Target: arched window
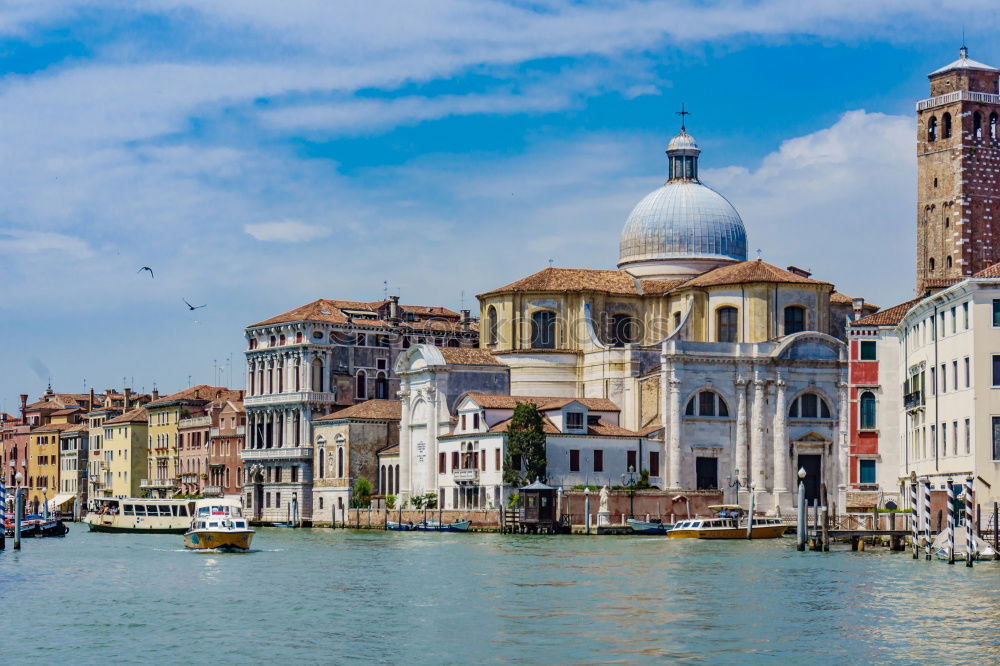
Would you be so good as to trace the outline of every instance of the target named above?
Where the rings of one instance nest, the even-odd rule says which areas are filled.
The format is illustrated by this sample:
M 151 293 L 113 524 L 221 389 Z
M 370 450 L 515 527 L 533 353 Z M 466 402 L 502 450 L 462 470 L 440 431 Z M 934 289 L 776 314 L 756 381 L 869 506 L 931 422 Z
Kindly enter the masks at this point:
M 356 374 L 356 389 L 355 394 L 357 399 L 365 399 L 367 395 L 367 377 L 365 371 L 361 370 Z
M 393 467 L 390 465 L 387 469 L 387 494 L 393 494 L 394 490 Z
M 722 342 L 738 342 L 738 311 L 736 307 L 727 306 L 717 309 L 717 341 Z
M 950 269 L 952 266 L 953 261 L 951 256 L 950 255 L 946 257 L 946 268 Z
M 800 332 L 805 331 L 805 308 L 798 306 L 789 306 L 784 309 L 784 334 L 789 335 Z
M 933 258 L 929 258 L 928 262 L 929 272 L 933 272 L 935 268 L 935 259 Z
M 295 392 L 300 392 L 301 388 L 300 366 L 298 361 L 295 362 L 293 376 L 294 374 L 294 388 Z
M 875 396 L 872 392 L 866 391 L 860 395 L 860 428 L 864 430 L 871 430 L 876 428 L 876 400 Z
M 230 485 L 230 469 L 227 467 L 225 470 L 225 486 L 228 488 Z
M 379 494 L 386 494 L 386 469 L 384 465 L 381 465 L 379 472 L 379 481 L 378 490 Z
M 337 453 L 337 476 L 341 478 L 344 476 L 344 463 L 343 448 L 338 446 Z
M 389 393 L 388 381 L 384 372 L 378 372 L 377 375 L 375 385 L 375 397 L 378 399 L 388 399 Z
M 947 112 L 942 115 L 942 138 L 946 139 L 952 137 L 952 118 L 950 113 Z
M 636 319 L 632 316 L 628 314 L 614 314 L 611 318 L 611 322 L 610 341 L 613 346 L 619 347 L 636 342 L 638 337 L 638 328 Z
M 1000 128 L 998 128 L 998 123 L 1000 123 L 1000 118 L 996 112 L 990 114 L 989 121 L 989 127 L 990 139 L 994 140 L 998 139 L 998 132 L 1000 132 Z
M 685 411 L 685 416 L 716 417 L 729 417 L 729 412 L 728 407 L 722 396 L 714 391 L 708 390 L 702 390 L 692 397 L 687 404 Z
M 255 395 L 255 373 L 251 370 L 249 377 L 248 395 Z
M 321 360 L 317 358 L 311 362 L 311 381 L 310 390 L 319 392 L 323 391 L 323 369 Z
M 454 338 L 449 338 L 447 342 L 447 347 L 456 348 L 454 347 L 459 347 L 460 344 L 458 339 Z
M 279 345 L 285 345 L 286 343 L 286 336 L 282 333 L 279 338 Z
M 271 347 L 275 346 L 276 342 L 276 337 L 272 334 L 269 338 L 269 346 Z
M 937 140 L 937 126 L 938 122 L 936 117 L 932 116 L 929 120 L 927 126 L 927 142 L 933 142 Z
M 325 466 L 325 450 L 321 447 L 319 451 L 319 457 L 317 473 L 318 478 L 324 478 Z
M 555 349 L 555 322 L 556 316 L 555 312 L 544 310 L 540 310 L 532 314 L 531 325 L 531 346 L 535 349 Z
M 394 482 L 394 486 L 397 492 L 398 492 L 399 488 L 399 464 L 395 465 Z
M 498 338 L 498 329 L 497 312 L 495 307 L 491 305 L 487 310 L 487 344 L 493 346 L 497 344 Z
M 279 364 L 276 370 L 277 376 L 278 392 L 280 393 L 284 392 L 284 386 L 283 384 L 285 369 L 283 364 Z
M 789 418 L 816 419 L 831 419 L 831 412 L 829 406 L 823 398 L 815 393 L 805 393 L 793 400 L 788 413 Z
M 973 137 L 978 140 L 980 140 L 983 138 L 982 127 L 982 114 L 978 111 L 973 112 Z

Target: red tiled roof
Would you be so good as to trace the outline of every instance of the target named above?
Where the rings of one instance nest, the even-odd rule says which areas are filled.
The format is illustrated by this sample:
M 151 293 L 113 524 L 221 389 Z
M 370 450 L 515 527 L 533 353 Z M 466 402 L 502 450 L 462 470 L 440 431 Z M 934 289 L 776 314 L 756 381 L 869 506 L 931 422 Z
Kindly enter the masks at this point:
M 762 259 L 753 260 L 720 267 L 706 272 L 684 283 L 682 287 L 702 287 L 752 283 L 775 283 L 821 285 L 832 286 L 830 283 L 805 277 L 762 261 Z
M 922 300 L 921 298 L 916 298 L 897 305 L 861 318 L 851 323 L 850 327 L 877 326 L 894 326 L 899 323 L 909 309 Z
M 314 422 L 332 421 L 345 419 L 360 420 L 401 420 L 401 402 L 397 400 L 372 399 L 324 416 L 314 420 Z
M 614 270 L 567 269 L 550 267 L 499 288 L 480 294 L 479 297 L 510 292 L 541 291 L 563 292 L 586 291 L 615 294 L 638 295 L 635 279 L 625 271 Z
M 39 426 L 33 429 L 32 432 L 62 432 L 79 424 L 62 423 L 51 424 Z
M 973 275 L 974 278 L 995 278 L 1000 277 L 1000 263 L 996 263 L 988 267 L 983 270 L 978 272 Z
M 624 428 L 620 426 L 599 420 L 596 425 L 588 425 L 588 434 L 598 436 L 616 436 L 639 437 L 641 433 Z
M 347 323 L 348 317 L 344 310 L 362 311 L 378 315 L 379 319 L 371 320 L 358 319 L 353 322 L 360 325 L 385 326 L 384 316 L 390 301 L 360 302 L 322 299 L 317 300 L 289 311 L 250 325 L 252 327 L 300 321 L 307 321 L 337 323 Z M 438 306 L 407 305 L 399 304 L 399 313 L 411 312 L 423 318 L 459 320 L 460 315 L 450 309 Z M 418 325 L 425 322 L 399 322 Z
M 505 366 L 493 354 L 490 350 L 479 348 L 443 347 L 438 348 L 447 364 L 454 365 L 478 365 Z
M 399 455 L 400 449 L 399 445 L 392 445 L 394 446 L 387 447 L 377 452 L 377 455 L 381 456 L 384 455 Z
M 128 424 L 133 423 L 144 423 L 148 422 L 148 411 L 143 407 L 139 407 L 114 418 L 105 421 L 104 425 Z
M 231 390 L 225 387 L 215 387 L 207 385 L 197 385 L 147 403 L 146 408 L 154 408 L 178 402 L 192 401 L 209 402 L 217 399 L 223 395 L 231 392 Z
M 499 422 L 490 428 L 488 432 L 495 433 L 507 432 L 511 423 L 513 417 L 512 417 Z M 543 418 L 543 433 L 548 434 L 560 434 L 559 429 L 547 418 Z
M 619 412 L 620 408 L 610 399 L 600 398 L 573 398 L 542 396 L 520 396 L 498 395 L 478 393 L 468 393 L 467 396 L 472 399 L 480 406 L 485 409 L 514 409 L 519 403 L 534 403 L 541 412 L 560 408 L 572 402 L 578 402 L 591 410 L 600 411 L 610 411 Z
M 55 393 L 50 395 L 44 396 L 37 401 L 26 406 L 26 410 L 43 409 L 63 409 L 73 405 L 80 406 L 85 405 L 89 399 L 89 395 L 81 394 L 73 394 Z

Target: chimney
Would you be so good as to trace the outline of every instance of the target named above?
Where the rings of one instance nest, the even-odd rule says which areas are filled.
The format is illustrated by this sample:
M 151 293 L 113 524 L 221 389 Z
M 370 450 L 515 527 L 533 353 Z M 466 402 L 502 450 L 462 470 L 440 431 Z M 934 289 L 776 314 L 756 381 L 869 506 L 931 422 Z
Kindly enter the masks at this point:
M 93 388 L 90 388 L 89 393 L 89 400 L 88 411 L 93 411 L 95 407 L 95 393 Z
M 151 392 L 151 401 L 156 401 L 159 397 L 159 393 L 157 389 L 153 388 Z
M 20 394 L 19 398 L 20 398 L 21 424 L 21 425 L 25 425 L 27 423 L 25 413 L 27 404 L 28 394 Z
M 461 330 L 464 332 L 468 332 L 470 328 L 470 309 L 462 309 L 460 318 Z
M 805 278 L 809 278 L 812 274 L 811 272 L 801 268 L 794 266 L 789 266 L 785 269 L 792 273 Z
M 389 318 L 390 322 L 399 322 L 399 296 L 397 295 L 390 296 L 389 311 Z
M 239 393 L 239 401 L 241 401 L 242 402 L 244 398 L 244 390 L 240 390 Z
M 130 405 L 130 401 L 132 390 L 131 388 L 123 388 L 124 400 L 123 408 L 123 412 L 129 411 Z
M 852 306 L 855 316 L 855 320 L 861 318 L 863 309 L 865 303 L 864 298 L 853 298 L 852 301 Z

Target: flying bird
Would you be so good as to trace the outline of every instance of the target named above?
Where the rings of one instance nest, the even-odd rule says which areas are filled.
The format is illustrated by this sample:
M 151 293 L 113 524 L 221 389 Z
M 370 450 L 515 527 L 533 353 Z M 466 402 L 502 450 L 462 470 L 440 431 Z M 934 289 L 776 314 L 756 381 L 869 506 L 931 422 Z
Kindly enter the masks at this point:
M 142 266 L 137 272 L 137 273 L 141 273 L 143 271 L 148 271 L 150 275 L 151 278 L 154 278 L 154 274 L 152 268 L 148 266 Z
M 196 306 L 194 306 L 184 299 L 182 297 L 182 301 L 186 304 L 189 309 L 189 310 L 193 311 L 207 306 L 207 304 Z

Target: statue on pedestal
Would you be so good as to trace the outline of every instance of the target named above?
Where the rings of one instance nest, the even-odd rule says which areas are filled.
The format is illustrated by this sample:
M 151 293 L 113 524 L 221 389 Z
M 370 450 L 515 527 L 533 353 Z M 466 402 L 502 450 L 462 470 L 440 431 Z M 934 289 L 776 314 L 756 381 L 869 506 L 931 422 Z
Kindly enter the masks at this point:
M 609 498 L 609 491 L 607 486 L 602 486 L 599 496 L 599 508 L 597 524 L 599 526 L 611 525 L 608 502 Z

